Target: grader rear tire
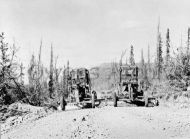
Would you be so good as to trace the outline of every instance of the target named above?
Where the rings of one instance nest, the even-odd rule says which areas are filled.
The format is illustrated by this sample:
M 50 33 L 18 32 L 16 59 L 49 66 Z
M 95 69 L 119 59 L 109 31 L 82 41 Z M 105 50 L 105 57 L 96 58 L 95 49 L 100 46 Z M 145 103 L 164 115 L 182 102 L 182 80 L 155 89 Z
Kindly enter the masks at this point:
M 63 111 L 65 111 L 65 106 L 66 108 L 67 103 L 64 98 L 64 96 L 61 96 L 61 102 L 60 103 L 62 112 Z
M 133 97 L 134 93 L 133 91 L 134 91 L 132 87 L 130 87 L 130 99 L 132 103 L 134 100 L 134 95 Z
M 113 94 L 113 97 L 114 107 L 117 107 L 117 96 L 115 91 Z
M 92 108 L 95 108 L 95 93 L 92 93 L 91 99 L 92 103 Z
M 156 100 L 156 106 L 159 106 L 159 102 L 160 101 Z
M 145 107 L 148 107 L 148 103 L 149 105 L 148 101 L 148 97 L 145 97 Z

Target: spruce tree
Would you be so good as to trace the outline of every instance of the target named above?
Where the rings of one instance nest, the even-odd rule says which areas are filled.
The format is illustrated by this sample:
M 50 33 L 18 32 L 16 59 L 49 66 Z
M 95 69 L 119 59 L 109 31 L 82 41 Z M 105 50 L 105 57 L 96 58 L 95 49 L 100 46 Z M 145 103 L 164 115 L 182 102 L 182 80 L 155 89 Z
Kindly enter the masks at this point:
M 66 85 L 67 87 L 66 83 L 67 85 L 66 72 L 66 68 L 64 64 L 63 77 L 63 91 L 65 96 L 67 94 Z
M 50 68 L 49 81 L 49 94 L 50 98 L 53 98 L 54 89 L 54 85 L 53 72 L 53 48 L 51 44 L 51 53 L 50 64 Z
M 23 63 L 21 63 L 20 68 L 20 84 L 23 85 L 24 85 L 24 71 L 23 73 L 24 68 Z
M 188 28 L 188 32 L 187 45 L 187 55 L 189 55 L 189 51 L 190 43 L 190 28 Z
M 69 59 L 67 62 L 67 67 L 66 80 L 66 92 L 68 95 L 69 91 L 69 82 L 70 74 L 70 70 Z
M 144 74 L 144 68 L 145 64 L 144 61 L 143 48 L 141 51 L 141 74 L 142 78 Z
M 35 66 L 36 66 L 36 63 L 34 53 L 31 58 L 29 67 L 28 71 L 28 75 L 29 85 L 31 88 L 34 84 L 34 80 L 33 80 L 35 75 L 33 74 Z
M 133 45 L 131 45 L 130 56 L 130 62 L 131 66 L 134 66 L 135 64 L 134 54 L 134 50 Z
M 168 63 L 170 56 L 170 38 L 169 29 L 167 29 L 166 40 L 166 62 L 165 63 L 167 67 Z
M 8 76 L 9 74 L 10 76 L 10 71 L 8 65 L 9 67 L 10 59 L 7 57 L 9 57 L 8 52 L 8 44 L 4 42 L 4 33 L 3 33 L 1 34 L 0 35 L 0 54 L 1 52 L 0 65 L 1 70 L 0 77 L 1 77 L 0 80 L 1 87 L 0 88 L 0 97 L 2 97 L 4 101 L 5 104 L 9 104 L 9 101 L 11 101 L 11 99 L 9 95 L 8 94 L 8 88 L 10 88 L 10 80 Z
M 147 74 L 150 75 L 151 70 L 150 59 L 150 46 L 148 44 L 148 65 L 147 69 L 148 67 L 147 71 L 148 70 Z
M 190 74 L 189 70 L 190 72 L 190 64 L 189 66 L 190 57 L 189 48 L 190 50 L 189 46 L 190 48 L 190 28 L 188 28 L 187 41 L 187 49 L 186 56 L 187 57 L 183 58 L 183 62 L 185 66 L 184 69 L 183 73 L 184 71 L 184 75 L 186 75 L 186 76 Z
M 188 34 L 187 38 L 188 36 L 187 41 L 187 55 L 186 53 L 187 57 L 187 66 L 188 66 L 190 58 L 189 48 L 190 50 L 189 46 L 190 48 L 190 28 L 188 28 Z
M 9 92 L 8 94 L 8 91 L 13 90 L 11 93 L 14 93 L 14 96 L 17 96 L 17 99 L 21 99 L 25 97 L 25 93 L 22 91 L 20 83 L 18 81 L 20 73 L 19 72 L 19 76 L 16 72 L 15 69 L 19 69 L 19 66 L 15 60 L 15 56 L 16 50 L 15 46 L 13 44 L 13 48 L 12 51 L 10 51 L 11 49 L 8 44 L 9 43 L 5 43 L 4 39 L 4 33 L 0 34 L 0 70 L 0 97 L 2 97 L 4 102 L 4 104 L 10 104 L 11 102 L 11 97 Z
M 156 64 L 157 72 L 157 78 L 160 80 L 162 72 L 162 67 L 163 61 L 162 52 L 163 54 L 162 49 L 162 41 L 161 34 L 159 30 L 159 23 L 158 25 L 157 40 L 157 64 L 156 62 L 157 66 Z
M 43 81 L 44 70 L 43 66 L 41 62 L 41 52 L 42 46 L 42 42 L 41 40 L 39 51 L 37 60 L 36 61 L 35 57 L 33 53 L 32 57 L 30 61 L 30 65 L 28 71 L 29 86 L 30 98 L 30 103 L 34 104 L 32 105 L 42 106 L 44 97 L 44 90 L 43 90 L 45 86 L 45 83 Z

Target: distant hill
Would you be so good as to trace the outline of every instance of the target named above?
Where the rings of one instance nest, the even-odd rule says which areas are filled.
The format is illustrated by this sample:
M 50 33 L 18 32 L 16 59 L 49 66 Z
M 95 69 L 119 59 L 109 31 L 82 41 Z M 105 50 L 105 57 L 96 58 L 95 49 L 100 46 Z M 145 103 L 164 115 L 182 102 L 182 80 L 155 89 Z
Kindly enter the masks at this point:
M 113 63 L 104 63 L 98 66 L 94 67 L 93 66 L 90 70 L 90 74 L 92 83 L 92 88 L 99 91 L 105 90 L 109 90 L 113 88 L 114 83 L 118 82 L 119 78 L 117 74 L 114 80 L 114 73 L 112 71 Z M 141 79 L 142 75 L 140 74 L 140 70 L 139 72 L 139 79 Z M 151 62 L 151 68 L 155 67 L 154 66 L 153 62 L 152 64 Z M 140 67 L 140 64 L 139 63 L 135 64 L 139 67 Z M 120 64 L 116 63 L 117 68 L 120 66 L 118 65 Z

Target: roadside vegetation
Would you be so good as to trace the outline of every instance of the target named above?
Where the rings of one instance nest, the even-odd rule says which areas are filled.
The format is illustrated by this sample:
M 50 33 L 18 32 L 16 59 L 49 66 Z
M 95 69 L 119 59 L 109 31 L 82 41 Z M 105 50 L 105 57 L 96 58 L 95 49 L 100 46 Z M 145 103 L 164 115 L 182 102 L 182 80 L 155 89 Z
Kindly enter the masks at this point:
M 146 90 L 150 90 L 154 93 L 158 95 L 161 100 L 178 100 L 179 97 L 185 98 L 185 102 L 189 99 L 190 95 L 187 91 L 190 84 L 190 49 L 189 51 L 190 43 L 190 28 L 187 29 L 187 41 L 185 46 L 181 45 L 173 52 L 171 50 L 171 45 L 170 32 L 169 27 L 166 31 L 165 35 L 162 36 L 158 24 L 157 37 L 157 46 L 155 58 L 153 61 L 150 57 L 150 48 L 151 46 L 147 45 L 148 49 L 148 59 L 144 60 L 144 53 L 141 49 L 141 61 L 137 63 L 134 58 L 135 52 L 135 46 L 131 45 L 130 50 L 128 48 L 122 52 L 120 60 L 104 64 L 90 69 L 93 88 L 97 90 L 110 90 L 117 86 L 119 74 L 119 66 L 124 65 L 138 65 L 139 68 L 140 80 Z M 57 68 L 58 57 L 54 56 L 53 50 L 53 46 L 51 46 L 51 56 L 49 69 L 44 66 L 41 60 L 41 55 L 43 52 L 43 41 L 40 42 L 38 56 L 32 55 L 29 66 L 24 68 L 22 63 L 16 60 L 16 56 L 18 50 L 15 44 L 11 45 L 6 42 L 4 33 L 0 33 L 0 113 L 6 113 L 8 108 L 12 103 L 19 102 L 35 106 L 57 109 L 61 96 L 67 97 L 68 93 L 68 78 L 70 67 L 69 62 L 61 68 Z M 130 51 L 130 56 L 125 59 L 126 51 Z M 24 83 L 24 76 L 28 77 L 28 84 Z M 27 67 L 28 74 L 25 75 L 23 71 Z M 162 52 L 165 48 L 165 54 Z
M 95 88 L 101 92 L 101 90 L 112 90 L 118 84 L 119 80 L 119 67 L 122 65 L 137 65 L 139 68 L 139 81 L 144 88 L 144 90 L 147 90 L 154 94 L 160 98 L 160 100 L 166 101 L 179 102 L 179 101 L 183 103 L 189 102 L 190 95 L 189 91 L 190 81 L 190 49 L 189 51 L 190 43 L 190 28 L 187 29 L 186 45 L 182 45 L 183 43 L 179 46 L 171 46 L 170 32 L 169 28 L 166 30 L 165 37 L 166 38 L 162 37 L 158 24 L 157 37 L 157 49 L 155 50 L 156 54 L 154 57 L 154 59 L 150 58 L 150 47 L 152 46 L 147 45 L 147 60 L 144 59 L 144 53 L 141 49 L 141 62 L 136 62 L 134 58 L 135 53 L 134 49 L 136 48 L 131 44 L 131 48 L 126 50 L 122 51 L 121 56 L 119 61 L 114 61 L 111 63 L 107 63 L 103 64 L 98 67 L 95 67 L 91 69 L 94 78 L 93 83 L 94 88 Z M 130 52 L 130 56 L 126 58 L 126 51 Z M 174 52 L 171 47 L 175 48 Z

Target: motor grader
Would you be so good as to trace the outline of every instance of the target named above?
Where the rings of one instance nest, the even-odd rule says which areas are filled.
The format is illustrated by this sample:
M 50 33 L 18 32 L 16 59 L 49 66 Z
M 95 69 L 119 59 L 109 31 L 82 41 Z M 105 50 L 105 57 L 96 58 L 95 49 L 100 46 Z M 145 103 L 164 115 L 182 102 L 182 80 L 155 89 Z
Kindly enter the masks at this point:
M 131 103 L 136 104 L 142 104 L 146 106 L 153 105 L 158 105 L 158 101 L 156 97 L 155 97 L 150 94 L 148 94 L 148 91 L 141 85 L 139 80 L 138 77 L 138 67 L 136 66 L 132 66 L 126 65 L 124 66 L 120 66 L 119 73 L 119 82 L 113 93 L 113 97 L 114 107 L 117 107 L 117 103 L 118 101 L 122 101 Z
M 98 101 L 96 92 L 91 90 L 91 81 L 89 71 L 85 68 L 78 68 L 80 69 L 75 69 L 70 71 L 70 73 L 68 81 L 68 90 L 69 94 L 68 95 L 68 103 L 76 105 L 79 107 L 83 108 L 87 107 L 91 106 L 89 107 L 95 108 L 95 105 L 97 101 Z

